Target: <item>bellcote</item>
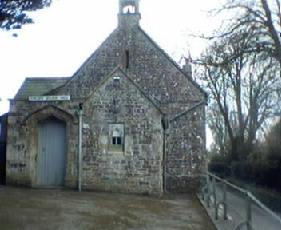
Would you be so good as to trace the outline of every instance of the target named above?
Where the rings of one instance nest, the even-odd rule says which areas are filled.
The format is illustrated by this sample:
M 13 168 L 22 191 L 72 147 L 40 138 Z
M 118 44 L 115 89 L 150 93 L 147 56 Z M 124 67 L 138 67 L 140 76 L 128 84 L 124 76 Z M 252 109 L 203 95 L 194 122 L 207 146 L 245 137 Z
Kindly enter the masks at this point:
M 125 27 L 139 25 L 139 22 L 141 18 L 141 15 L 139 11 L 139 1 L 141 0 L 119 0 L 119 5 L 118 24 L 120 26 L 127 26 Z

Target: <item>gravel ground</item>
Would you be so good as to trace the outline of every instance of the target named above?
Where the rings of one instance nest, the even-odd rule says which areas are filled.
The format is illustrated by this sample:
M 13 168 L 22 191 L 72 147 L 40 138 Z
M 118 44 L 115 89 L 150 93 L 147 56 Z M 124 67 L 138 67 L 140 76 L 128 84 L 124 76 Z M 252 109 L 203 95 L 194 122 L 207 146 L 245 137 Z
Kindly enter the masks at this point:
M 146 229 L 153 230 L 170 230 L 174 229 L 189 230 L 214 230 L 212 223 L 196 197 L 191 195 L 170 195 L 159 198 L 153 197 L 120 194 L 85 192 L 79 193 L 75 191 L 63 190 L 44 190 L 8 187 L 0 187 L 0 230 L 11 230 L 18 229 L 22 230 L 45 229 L 57 230 L 55 229 L 69 230 L 73 229 L 77 230 L 84 229 L 94 230 L 98 229 L 123 230 L 129 229 L 134 230 L 142 230 Z

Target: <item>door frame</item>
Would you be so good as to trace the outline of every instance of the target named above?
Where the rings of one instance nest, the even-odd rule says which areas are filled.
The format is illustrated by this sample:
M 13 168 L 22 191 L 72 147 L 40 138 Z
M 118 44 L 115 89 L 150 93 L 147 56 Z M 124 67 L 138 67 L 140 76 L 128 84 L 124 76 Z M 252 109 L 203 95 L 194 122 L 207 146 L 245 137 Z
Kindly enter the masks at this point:
M 38 152 L 38 145 L 39 123 L 43 120 L 45 120 L 49 117 L 54 117 L 59 120 L 65 122 L 66 126 L 66 165 L 65 182 L 65 186 L 70 187 L 76 187 L 76 181 L 72 181 L 72 171 L 77 163 L 75 159 L 76 155 L 76 138 L 72 136 L 76 131 L 78 124 L 78 118 L 75 116 L 53 105 L 48 105 L 38 109 L 31 113 L 24 119 L 23 124 L 25 128 L 27 144 L 27 152 L 29 156 L 29 174 L 27 175 L 29 179 L 30 186 L 36 188 L 40 187 L 37 182 L 38 182 L 37 168 Z

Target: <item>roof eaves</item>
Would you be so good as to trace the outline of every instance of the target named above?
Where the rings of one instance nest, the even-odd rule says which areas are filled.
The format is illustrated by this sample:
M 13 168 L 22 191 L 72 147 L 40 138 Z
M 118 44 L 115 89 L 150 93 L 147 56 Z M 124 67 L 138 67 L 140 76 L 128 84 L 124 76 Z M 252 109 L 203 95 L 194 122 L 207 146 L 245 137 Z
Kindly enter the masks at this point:
M 176 115 L 172 118 L 168 121 L 171 122 L 189 113 L 193 111 L 199 107 L 204 105 L 205 107 L 206 103 L 204 99 L 203 101 L 201 101 L 194 105 L 190 108 L 185 111 L 182 112 Z
M 99 49 L 103 46 L 112 35 L 113 34 L 119 29 L 117 27 L 100 45 L 88 58 L 84 61 L 80 67 L 76 70 L 72 76 L 73 77 L 70 77 L 66 83 L 54 89 L 47 93 L 49 94 L 57 91 L 64 87 L 68 84 L 73 80 L 75 79 L 78 74 L 82 69 L 84 66 L 88 64 L 97 53 Z
M 86 65 L 91 61 L 94 56 L 96 56 L 97 53 L 100 49 L 110 38 L 115 33 L 120 29 L 118 27 L 112 31 L 108 36 L 99 46 L 83 63 L 82 64 L 74 73 L 70 78 L 68 82 L 66 82 L 63 86 L 56 88 L 58 89 L 53 89 L 56 90 L 63 87 L 73 80 L 74 79 L 75 79 L 78 74 L 83 68 Z

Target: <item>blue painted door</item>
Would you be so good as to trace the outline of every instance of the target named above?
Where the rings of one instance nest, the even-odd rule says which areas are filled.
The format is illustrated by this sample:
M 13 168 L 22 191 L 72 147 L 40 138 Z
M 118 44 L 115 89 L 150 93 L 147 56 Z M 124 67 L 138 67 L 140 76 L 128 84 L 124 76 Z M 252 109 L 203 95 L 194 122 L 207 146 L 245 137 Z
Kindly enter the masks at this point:
M 55 119 L 49 119 L 39 123 L 39 128 L 38 147 L 39 147 L 37 164 L 38 170 L 37 169 L 38 177 L 38 185 L 50 187 L 63 186 L 65 177 L 66 165 L 66 127 L 65 123 Z

